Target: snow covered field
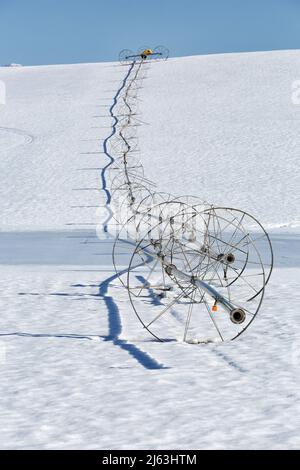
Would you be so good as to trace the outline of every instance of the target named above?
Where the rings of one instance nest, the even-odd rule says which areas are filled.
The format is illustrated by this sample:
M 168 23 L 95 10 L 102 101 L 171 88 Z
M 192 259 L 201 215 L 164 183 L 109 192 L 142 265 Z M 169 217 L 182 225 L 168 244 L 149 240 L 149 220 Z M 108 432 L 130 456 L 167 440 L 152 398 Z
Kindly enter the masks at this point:
M 157 343 L 142 330 L 130 307 L 127 296 L 115 275 L 111 260 L 112 239 L 96 236 L 95 228 L 99 221 L 99 209 L 105 201 L 100 174 L 107 161 L 101 145 L 110 131 L 109 107 L 125 73 L 125 68 L 115 63 L 13 68 L 0 68 L 0 79 L 6 83 L 7 103 L 0 106 L 0 283 L 1 289 L 0 368 L 1 372 L 0 447 L 4 449 L 144 448 L 295 449 L 300 448 L 300 351 L 299 290 L 300 266 L 299 159 L 300 141 L 299 131 L 300 107 L 292 103 L 292 82 L 300 79 L 300 51 L 275 52 L 188 57 L 152 64 L 140 91 L 142 120 L 150 124 L 139 127 L 140 144 L 146 176 L 157 182 L 160 189 L 182 194 L 193 194 L 209 201 L 250 211 L 270 230 L 275 252 L 275 269 L 259 316 L 240 340 L 225 344 L 191 345 L 175 342 Z

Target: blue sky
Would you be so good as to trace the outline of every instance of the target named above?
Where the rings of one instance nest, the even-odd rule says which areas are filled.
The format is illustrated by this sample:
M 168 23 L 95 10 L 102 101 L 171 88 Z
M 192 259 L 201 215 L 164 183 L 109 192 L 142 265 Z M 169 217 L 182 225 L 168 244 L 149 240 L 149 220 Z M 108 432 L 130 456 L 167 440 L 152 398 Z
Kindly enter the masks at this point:
M 300 49 L 300 0 L 154 0 L 148 1 L 140 0 L 0 0 L 0 64 L 15 62 L 26 65 L 107 61 L 116 59 L 120 50 L 124 48 L 135 49 L 142 45 L 156 46 L 162 44 L 169 48 L 172 56 L 245 51 L 284 49 Z

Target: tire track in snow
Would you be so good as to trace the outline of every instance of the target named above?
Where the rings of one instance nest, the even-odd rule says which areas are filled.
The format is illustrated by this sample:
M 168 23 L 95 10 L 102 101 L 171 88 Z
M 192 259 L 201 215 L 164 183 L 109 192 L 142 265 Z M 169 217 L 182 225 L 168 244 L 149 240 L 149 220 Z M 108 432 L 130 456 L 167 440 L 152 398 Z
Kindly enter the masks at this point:
M 0 151 L 5 151 L 27 144 L 31 144 L 34 140 L 34 136 L 30 134 L 23 130 L 16 128 L 0 127 L 0 132 L 3 131 L 4 133 L 13 134 L 20 136 L 24 138 L 23 142 L 19 142 L 15 144 L 13 144 L 3 148 L 2 149 L 0 145 Z

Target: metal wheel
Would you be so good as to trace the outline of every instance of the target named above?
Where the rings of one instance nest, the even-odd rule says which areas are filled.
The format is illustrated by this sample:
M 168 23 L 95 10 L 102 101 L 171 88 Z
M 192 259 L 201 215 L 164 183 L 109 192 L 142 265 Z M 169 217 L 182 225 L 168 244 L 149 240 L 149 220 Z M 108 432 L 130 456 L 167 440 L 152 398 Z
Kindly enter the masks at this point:
M 124 65 L 130 63 L 134 61 L 134 55 L 133 51 L 132 51 L 128 49 L 123 49 L 119 54 L 119 60 L 122 65 Z
M 162 220 L 144 236 L 137 245 L 130 262 L 127 275 L 127 286 L 132 307 L 145 328 L 158 340 L 174 339 L 195 343 L 231 340 L 243 333 L 254 319 L 261 305 L 266 281 L 264 266 L 258 251 L 250 237 L 237 222 L 226 220 L 226 237 L 219 227 L 214 231 L 208 226 L 203 213 L 195 213 L 195 208 L 173 202 L 173 215 Z M 235 276 L 235 282 L 222 277 L 227 266 L 241 261 L 232 259 L 228 250 L 226 252 L 226 260 L 216 252 L 216 240 L 222 233 L 222 247 L 230 248 L 233 235 L 239 233 L 239 239 L 243 239 L 243 247 L 247 243 L 248 250 L 251 254 L 252 266 L 243 267 L 243 274 L 237 276 L 234 268 L 230 266 Z M 236 242 L 234 248 L 238 254 L 241 247 Z M 219 249 L 221 242 L 217 240 Z M 197 234 L 192 234 L 195 228 Z M 158 238 L 155 234 L 161 234 Z
M 158 47 L 157 45 L 153 51 L 153 55 L 154 54 L 153 58 L 157 59 L 166 60 L 169 58 L 169 48 L 168 50 L 165 46 L 159 45 Z M 156 56 L 158 57 L 155 57 Z
M 250 296 L 249 300 L 260 294 L 261 291 L 269 281 L 273 267 L 273 251 L 269 236 L 261 224 L 251 215 L 238 209 L 219 207 L 211 207 L 204 212 L 208 229 L 208 243 L 215 257 L 222 260 L 222 269 L 225 271 L 222 277 L 227 279 L 227 284 L 231 285 L 241 276 L 249 276 L 253 277 L 254 271 L 257 267 L 257 254 L 258 252 L 264 269 L 264 283 L 261 283 L 261 289 L 253 290 L 253 295 Z M 262 273 L 258 274 L 263 278 Z

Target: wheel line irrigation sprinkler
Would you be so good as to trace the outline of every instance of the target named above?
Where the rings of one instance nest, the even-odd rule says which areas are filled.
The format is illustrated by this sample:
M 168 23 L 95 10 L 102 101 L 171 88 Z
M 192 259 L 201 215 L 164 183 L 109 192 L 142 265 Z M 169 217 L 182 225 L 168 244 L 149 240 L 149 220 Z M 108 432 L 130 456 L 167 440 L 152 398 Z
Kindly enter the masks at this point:
M 119 62 L 130 67 L 113 109 L 113 116 L 116 120 L 115 131 L 108 140 L 109 153 L 112 163 L 107 170 L 113 218 L 118 227 L 113 250 L 113 261 L 116 272 L 120 273 L 121 255 L 126 245 L 130 258 L 126 276 L 120 275 L 121 284 L 127 289 L 133 310 L 144 327 L 157 339 L 161 341 L 172 339 L 193 343 L 202 343 L 232 340 L 240 336 L 254 320 L 261 306 L 265 290 L 273 268 L 273 252 L 269 237 L 261 224 L 254 217 L 242 210 L 228 207 L 219 207 L 203 202 L 199 198 L 189 195 L 177 197 L 169 193 L 156 191 L 156 184 L 145 177 L 144 167 L 138 157 L 139 151 L 136 118 L 138 111 L 138 82 L 144 79 L 148 64 L 167 59 L 170 52 L 161 45 L 153 49 L 141 48 L 135 53 L 129 50 L 120 51 Z

